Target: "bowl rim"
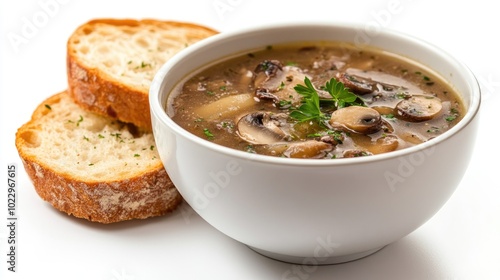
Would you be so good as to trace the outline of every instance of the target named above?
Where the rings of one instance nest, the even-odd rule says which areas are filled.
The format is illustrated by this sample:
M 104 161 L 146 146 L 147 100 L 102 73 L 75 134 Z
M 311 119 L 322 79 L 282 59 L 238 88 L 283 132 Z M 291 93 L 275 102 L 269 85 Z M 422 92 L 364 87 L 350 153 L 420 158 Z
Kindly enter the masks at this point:
M 160 67 L 153 79 L 149 91 L 149 100 L 152 118 L 168 126 L 180 136 L 208 149 L 238 159 L 273 164 L 304 167 L 313 166 L 329 166 L 346 165 L 376 162 L 410 155 L 438 145 L 467 127 L 478 114 L 481 102 L 481 89 L 478 81 L 471 70 L 463 63 L 439 47 L 415 36 L 388 28 L 381 29 L 379 34 L 400 39 L 413 43 L 417 43 L 421 46 L 444 57 L 448 61 L 453 62 L 461 73 L 469 78 L 472 91 L 467 111 L 460 122 L 444 133 L 423 143 L 410 147 L 386 153 L 362 157 L 344 158 L 337 160 L 284 158 L 245 152 L 220 145 L 199 137 L 187 131 L 172 120 L 168 115 L 161 103 L 162 96 L 169 93 L 162 93 L 163 83 L 172 67 L 181 62 L 192 53 L 208 48 L 223 41 L 239 36 L 244 36 L 258 32 L 272 32 L 272 30 L 278 30 L 294 28 L 341 28 L 350 29 L 354 31 L 362 29 L 363 25 L 355 23 L 329 22 L 297 22 L 293 23 L 279 23 L 260 25 L 222 32 L 197 42 L 187 47 L 176 54 Z M 177 84 L 186 77 L 174 82 Z M 227 57 L 230 53 L 220 57 Z M 442 76 L 442 73 L 437 73 Z

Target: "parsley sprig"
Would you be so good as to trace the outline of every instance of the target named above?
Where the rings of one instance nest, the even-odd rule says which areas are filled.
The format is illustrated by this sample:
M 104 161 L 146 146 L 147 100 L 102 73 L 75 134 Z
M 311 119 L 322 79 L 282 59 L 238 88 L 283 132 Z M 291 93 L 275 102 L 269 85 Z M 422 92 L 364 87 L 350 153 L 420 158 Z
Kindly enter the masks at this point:
M 310 121 L 313 120 L 321 123 L 329 117 L 321 111 L 320 103 L 320 99 L 317 91 L 307 76 L 304 81 L 305 86 L 300 84 L 296 85 L 294 89 L 297 93 L 303 96 L 303 102 L 299 108 L 291 112 L 290 116 L 300 122 Z M 344 84 L 338 81 L 334 78 L 333 78 L 325 84 L 324 89 L 331 95 L 332 99 L 327 101 L 333 101 L 337 109 L 356 104 L 358 97 L 347 89 Z
M 332 97 L 334 101 L 337 108 L 338 109 L 351 105 L 355 105 L 354 104 L 358 97 L 347 89 L 342 82 L 337 81 L 336 79 L 332 78 L 330 81 L 326 82 L 325 88 L 327 91 Z
M 321 112 L 319 102 L 319 96 L 316 90 L 307 76 L 304 80 L 305 85 L 306 86 L 299 84 L 294 87 L 294 89 L 296 92 L 304 97 L 303 102 L 300 107 L 296 110 L 292 111 L 290 114 L 291 117 L 298 120 L 302 122 L 313 120 L 319 121 L 319 122 L 325 119 L 325 114 Z

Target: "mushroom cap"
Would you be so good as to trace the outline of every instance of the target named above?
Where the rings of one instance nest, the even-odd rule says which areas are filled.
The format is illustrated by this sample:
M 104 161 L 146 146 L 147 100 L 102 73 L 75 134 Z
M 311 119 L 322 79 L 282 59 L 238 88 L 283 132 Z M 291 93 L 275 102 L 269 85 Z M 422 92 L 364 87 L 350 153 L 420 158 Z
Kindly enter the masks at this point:
M 288 148 L 283 152 L 283 155 L 290 158 L 321 158 L 325 157 L 326 153 L 327 153 L 333 149 L 333 145 L 321 141 L 311 140 L 299 142 L 294 142 L 290 144 Z
M 240 138 L 252 144 L 271 144 L 288 140 L 291 136 L 283 130 L 279 124 L 284 122 L 279 119 L 286 117 L 279 114 L 270 114 L 272 113 L 258 111 L 245 115 L 238 120 L 237 125 L 237 132 Z
M 441 101 L 438 97 L 420 95 L 416 95 L 401 101 L 396 105 L 395 111 L 395 115 L 399 118 L 408 121 L 413 122 L 417 122 L 426 121 L 431 119 L 438 115 L 441 110 L 443 106 Z
M 336 74 L 336 78 L 341 82 L 348 88 L 354 92 L 360 94 L 365 94 L 373 92 L 374 90 L 375 83 L 373 81 L 369 81 L 366 79 L 345 73 L 346 72 L 340 72 Z
M 376 110 L 368 107 L 358 106 L 349 106 L 337 110 L 332 113 L 329 123 L 334 127 L 338 127 L 346 129 L 349 131 L 362 134 L 370 134 L 376 132 L 381 129 L 382 123 L 382 119 L 380 113 Z

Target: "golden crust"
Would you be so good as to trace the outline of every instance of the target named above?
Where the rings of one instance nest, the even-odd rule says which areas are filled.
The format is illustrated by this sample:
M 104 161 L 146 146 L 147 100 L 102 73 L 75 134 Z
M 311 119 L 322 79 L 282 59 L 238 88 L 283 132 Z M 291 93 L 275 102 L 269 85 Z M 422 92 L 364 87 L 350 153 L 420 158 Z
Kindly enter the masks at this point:
M 68 92 L 76 103 L 86 110 L 126 122 L 151 131 L 151 119 L 149 105 L 148 94 L 128 86 L 108 77 L 97 69 L 88 69 L 80 64 L 72 55 L 67 57 Z
M 16 134 L 15 144 L 26 171 L 40 197 L 59 210 L 73 216 L 101 223 L 110 223 L 134 219 L 145 219 L 151 217 L 163 215 L 173 210 L 182 202 L 182 198 L 173 184 L 160 161 L 156 164 L 131 177 L 117 177 L 112 180 L 102 181 L 86 181 L 70 173 L 59 170 L 50 162 L 44 162 L 38 152 L 44 151 L 33 149 L 33 145 L 36 141 L 32 132 L 34 128 L 41 130 L 45 127 L 43 119 L 47 112 L 46 104 L 58 103 L 66 92 L 62 92 L 48 98 L 35 109 L 30 120 L 19 128 Z
M 188 30 L 190 39 L 195 40 L 199 40 L 218 33 L 214 29 L 190 23 L 167 21 L 162 21 L 151 19 L 136 20 L 130 19 L 94 19 L 80 26 L 72 35 L 68 40 L 67 49 L 67 62 L 68 92 L 75 102 L 87 110 L 96 113 L 117 119 L 124 122 L 131 123 L 147 130 L 151 131 L 151 120 L 147 90 L 143 90 L 128 84 L 118 79 L 111 77 L 99 68 L 88 68 L 75 53 L 71 42 L 84 34 L 90 30 L 94 30 L 100 24 L 105 24 L 114 25 L 119 27 L 124 26 L 134 27 L 147 26 L 155 26 L 162 29 L 183 28 Z
M 175 209 L 182 201 L 182 197 L 174 186 L 160 161 L 131 176 L 117 176 L 111 180 L 93 180 L 59 169 L 41 156 L 36 148 L 38 141 L 37 131 L 43 129 L 44 125 L 42 119 L 48 112 L 45 104 L 59 103 L 64 93 L 70 96 L 72 100 L 84 110 L 133 124 L 147 131 L 151 132 L 151 122 L 147 89 L 128 84 L 120 79 L 114 78 L 98 67 L 89 67 L 77 54 L 71 42 L 78 41 L 81 35 L 102 24 L 129 27 L 147 28 L 152 25 L 162 29 L 177 28 L 190 29 L 189 39 L 200 40 L 217 33 L 212 29 L 194 24 L 181 22 L 163 21 L 151 19 L 136 20 L 132 19 L 95 19 L 82 25 L 69 37 L 67 45 L 67 68 L 68 90 L 51 96 L 36 108 L 30 120 L 17 130 L 15 144 L 26 171 L 40 197 L 59 210 L 73 216 L 104 224 L 134 219 L 144 219 L 165 214 Z
M 58 174 L 49 168 L 30 159 L 23 158 L 22 161 L 27 173 L 32 181 L 36 191 L 41 198 L 49 203 L 55 208 L 70 215 L 92 221 L 106 224 L 135 219 L 143 219 L 164 215 L 172 211 L 182 202 L 182 198 L 173 185 L 163 167 L 149 172 L 141 176 L 124 181 L 93 183 L 88 183 L 72 179 L 66 174 Z

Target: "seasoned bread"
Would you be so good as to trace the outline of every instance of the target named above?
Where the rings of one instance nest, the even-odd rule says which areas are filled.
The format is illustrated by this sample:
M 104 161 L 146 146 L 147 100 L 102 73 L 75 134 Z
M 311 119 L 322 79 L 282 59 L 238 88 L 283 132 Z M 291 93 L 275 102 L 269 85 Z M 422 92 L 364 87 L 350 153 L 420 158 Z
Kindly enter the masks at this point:
M 199 25 L 187 23 L 152 20 L 136 20 L 98 19 L 85 23 L 76 29 L 67 42 L 67 64 L 68 90 L 74 101 L 86 109 L 102 115 L 106 115 L 124 122 L 131 123 L 143 128 L 151 130 L 151 122 L 148 97 L 150 84 L 155 74 L 162 65 L 176 53 L 191 44 L 217 33 L 212 29 Z
M 15 143 L 24 166 L 39 196 L 61 211 L 74 216 L 102 223 L 110 223 L 133 219 L 143 219 L 164 214 L 175 209 L 182 199 L 163 167 L 156 149 L 152 133 L 143 131 L 133 126 L 85 110 L 73 102 L 66 91 L 51 96 L 37 107 L 29 121 L 18 129 Z

